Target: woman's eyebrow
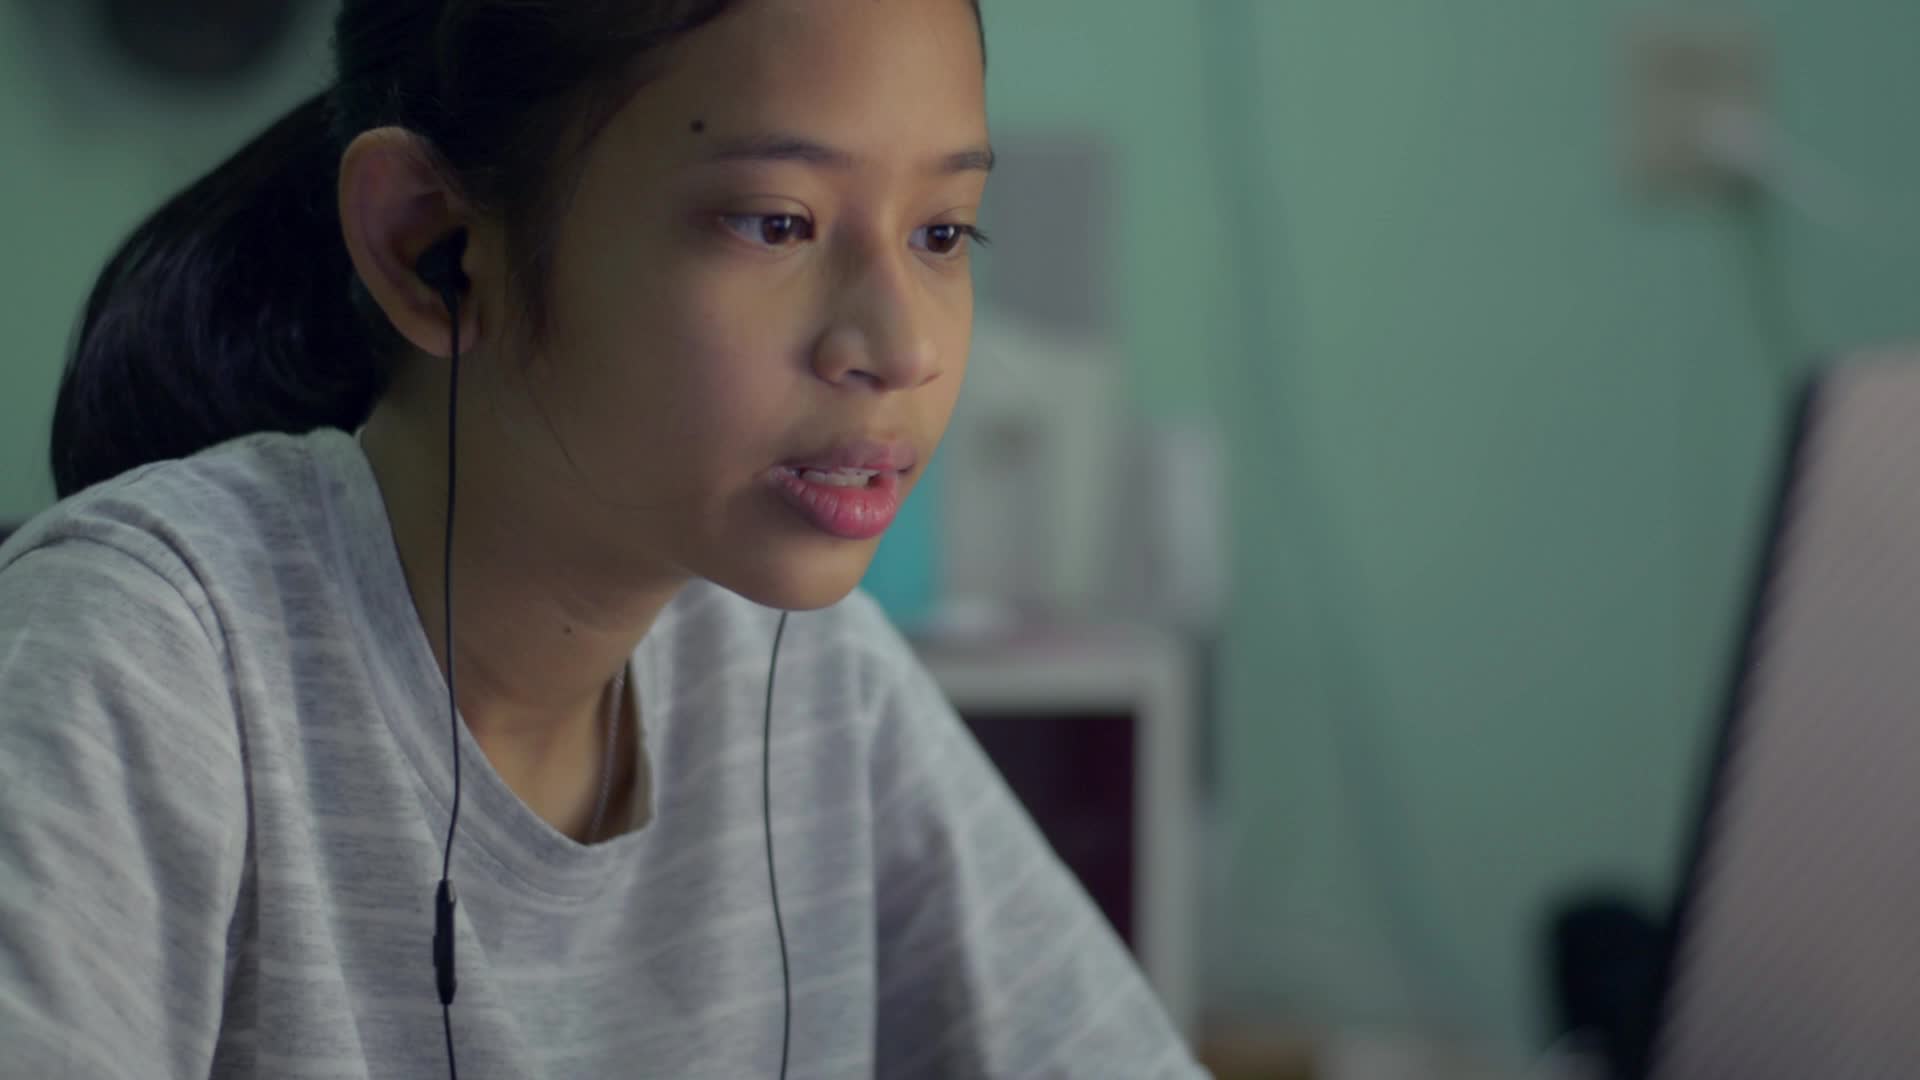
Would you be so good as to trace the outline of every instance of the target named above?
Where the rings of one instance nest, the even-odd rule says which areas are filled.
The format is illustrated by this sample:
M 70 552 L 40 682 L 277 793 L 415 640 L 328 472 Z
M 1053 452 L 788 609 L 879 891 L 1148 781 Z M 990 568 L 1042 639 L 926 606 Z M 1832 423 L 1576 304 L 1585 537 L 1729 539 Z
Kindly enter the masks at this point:
M 850 152 L 806 137 L 781 133 L 723 137 L 716 141 L 702 159 L 707 163 L 727 163 L 750 162 L 794 163 L 838 171 L 851 170 L 857 163 L 857 157 Z M 954 174 L 973 171 L 991 172 L 996 160 L 992 148 L 982 145 L 935 156 L 926 171 L 944 174 Z

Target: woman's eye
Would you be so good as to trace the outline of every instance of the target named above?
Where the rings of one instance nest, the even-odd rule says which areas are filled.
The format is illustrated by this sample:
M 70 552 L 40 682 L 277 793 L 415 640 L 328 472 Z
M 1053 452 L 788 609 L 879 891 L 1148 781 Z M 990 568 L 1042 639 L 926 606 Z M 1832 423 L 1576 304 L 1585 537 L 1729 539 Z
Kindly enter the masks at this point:
M 723 223 L 727 228 L 748 241 L 770 247 L 782 247 L 812 239 L 813 233 L 812 222 L 804 217 L 792 214 L 747 214 L 723 216 Z
M 988 238 L 978 227 L 964 224 L 941 224 L 923 227 L 915 232 L 914 244 L 938 256 L 950 256 L 958 254 L 970 243 L 985 244 Z

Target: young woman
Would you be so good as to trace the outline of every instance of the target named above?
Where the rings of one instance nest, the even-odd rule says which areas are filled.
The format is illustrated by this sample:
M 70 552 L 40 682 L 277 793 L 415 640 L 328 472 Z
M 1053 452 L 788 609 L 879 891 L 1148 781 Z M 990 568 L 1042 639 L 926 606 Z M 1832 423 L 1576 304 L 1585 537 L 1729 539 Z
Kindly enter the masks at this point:
M 22 1077 L 533 1077 L 1189 1076 L 1197 1071 L 1119 942 L 1057 862 L 899 636 L 855 587 L 892 512 L 934 452 L 962 382 L 972 305 L 967 255 L 989 166 L 979 11 L 969 0 L 346 0 L 336 30 L 337 82 L 156 213 L 114 258 L 92 296 L 58 402 L 52 459 L 63 500 L 0 550 L 0 1071 Z

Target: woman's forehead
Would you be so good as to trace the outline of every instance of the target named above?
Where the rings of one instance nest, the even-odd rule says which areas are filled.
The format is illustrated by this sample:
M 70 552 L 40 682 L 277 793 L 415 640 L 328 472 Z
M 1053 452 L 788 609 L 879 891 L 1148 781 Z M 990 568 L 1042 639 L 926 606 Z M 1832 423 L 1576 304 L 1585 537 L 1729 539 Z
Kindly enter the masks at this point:
M 662 165 L 681 167 L 746 147 L 750 153 L 781 142 L 823 148 L 863 163 L 918 166 L 986 148 L 984 64 L 973 7 L 964 0 L 747 0 L 729 14 L 680 41 L 662 72 L 626 105 L 613 125 Z

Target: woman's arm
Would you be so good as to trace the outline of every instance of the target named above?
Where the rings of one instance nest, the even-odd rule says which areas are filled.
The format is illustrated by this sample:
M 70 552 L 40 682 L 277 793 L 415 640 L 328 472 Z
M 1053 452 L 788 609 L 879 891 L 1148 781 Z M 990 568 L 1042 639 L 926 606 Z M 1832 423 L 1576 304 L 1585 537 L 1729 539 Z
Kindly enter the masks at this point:
M 28 552 L 0 569 L 0 1039 L 9 1075 L 41 1077 L 207 1077 L 222 1017 L 227 932 L 245 859 L 246 809 L 242 762 L 224 655 L 180 590 L 155 568 L 114 547 L 90 541 L 67 541 Z
M 878 1073 L 882 1077 L 1186 1078 L 1202 1075 L 1120 939 L 1042 837 L 926 671 L 908 653 L 882 716 L 872 759 L 879 908 L 880 979 Z

